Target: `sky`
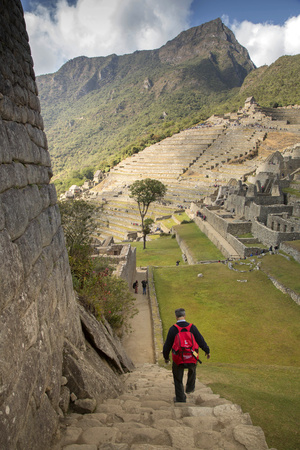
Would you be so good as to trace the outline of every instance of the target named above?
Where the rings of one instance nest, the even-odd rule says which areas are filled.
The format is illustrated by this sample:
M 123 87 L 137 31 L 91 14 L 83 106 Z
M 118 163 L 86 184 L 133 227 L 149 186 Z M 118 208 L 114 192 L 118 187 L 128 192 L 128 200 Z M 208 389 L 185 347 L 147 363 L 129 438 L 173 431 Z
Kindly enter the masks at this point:
M 114 53 L 118 55 L 131 53 L 137 50 L 148 50 L 160 47 L 183 31 L 221 17 L 224 24 L 233 31 L 239 43 L 247 49 L 252 60 L 257 67 L 271 64 L 282 55 L 294 55 L 300 53 L 300 0 L 150 0 L 21 0 L 23 7 L 27 30 L 29 37 L 36 75 L 56 72 L 65 62 L 78 56 L 106 56 Z

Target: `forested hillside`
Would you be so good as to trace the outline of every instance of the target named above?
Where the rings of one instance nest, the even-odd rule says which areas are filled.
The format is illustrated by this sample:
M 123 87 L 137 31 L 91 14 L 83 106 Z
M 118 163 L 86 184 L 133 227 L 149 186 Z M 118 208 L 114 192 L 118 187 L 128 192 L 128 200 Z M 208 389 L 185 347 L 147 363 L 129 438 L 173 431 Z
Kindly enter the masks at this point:
M 159 49 L 148 51 L 138 51 L 130 55 L 89 58 L 83 56 L 69 61 L 56 73 L 37 77 L 42 110 L 54 172 L 54 179 L 59 184 L 67 178 L 73 182 L 80 182 L 80 178 L 88 176 L 98 168 L 107 170 L 125 157 L 207 118 L 212 114 L 233 111 L 242 105 L 246 97 L 254 95 L 257 101 L 263 105 L 299 103 L 299 72 L 300 60 L 298 56 L 281 58 L 271 66 L 256 69 L 247 52 L 237 41 L 234 35 L 220 20 L 216 20 L 183 32 Z

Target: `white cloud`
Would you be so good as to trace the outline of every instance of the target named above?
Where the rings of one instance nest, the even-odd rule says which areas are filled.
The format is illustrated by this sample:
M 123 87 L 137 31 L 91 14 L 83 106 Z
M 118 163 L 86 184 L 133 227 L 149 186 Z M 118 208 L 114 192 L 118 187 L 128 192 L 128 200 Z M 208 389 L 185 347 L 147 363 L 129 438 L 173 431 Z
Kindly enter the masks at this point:
M 248 21 L 244 21 L 240 23 L 236 22 L 230 26 L 240 44 L 247 48 L 251 58 L 257 67 L 261 66 L 265 64 L 269 65 L 281 56 L 284 55 L 294 55 L 300 53 L 300 14 L 299 16 L 288 19 L 282 26 L 269 23 L 259 24 L 254 24 Z
M 188 28 L 192 0 L 78 0 L 76 6 L 69 6 L 67 0 L 59 0 L 54 13 L 44 7 L 40 6 L 33 12 L 24 14 L 30 40 L 30 44 L 34 61 L 36 74 L 54 72 L 66 61 L 77 56 L 104 56 L 114 53 L 119 54 L 130 53 L 136 50 L 151 49 L 157 48 L 176 36 L 184 29 Z

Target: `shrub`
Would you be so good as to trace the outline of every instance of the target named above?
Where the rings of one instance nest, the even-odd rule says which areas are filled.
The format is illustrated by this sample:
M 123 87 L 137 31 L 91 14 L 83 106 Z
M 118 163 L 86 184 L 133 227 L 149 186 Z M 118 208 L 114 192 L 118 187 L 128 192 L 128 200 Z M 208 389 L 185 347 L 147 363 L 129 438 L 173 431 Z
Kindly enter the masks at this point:
M 111 274 L 111 269 L 107 267 L 104 271 L 97 272 L 93 270 L 85 277 L 81 288 L 78 292 L 81 303 L 94 314 L 97 320 L 101 321 L 105 317 L 116 333 L 120 336 L 125 332 L 129 332 L 128 318 L 131 318 L 138 312 L 134 306 L 135 299 L 130 292 L 126 281 Z

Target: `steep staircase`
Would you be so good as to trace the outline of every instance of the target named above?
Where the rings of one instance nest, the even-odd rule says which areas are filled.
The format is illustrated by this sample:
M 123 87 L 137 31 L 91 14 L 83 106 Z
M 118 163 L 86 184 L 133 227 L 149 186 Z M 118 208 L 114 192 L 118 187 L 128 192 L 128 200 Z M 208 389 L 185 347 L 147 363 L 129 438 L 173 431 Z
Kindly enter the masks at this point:
M 174 389 L 171 371 L 154 364 L 147 363 L 139 366 L 131 373 L 123 375 L 124 381 L 124 393 L 117 398 L 109 399 L 98 405 L 97 409 L 94 413 L 86 414 L 71 414 L 61 420 L 61 427 L 59 435 L 51 450 L 137 450 L 198 449 L 207 450 L 264 450 L 268 449 L 262 429 L 252 424 L 249 414 L 243 413 L 240 407 L 212 393 L 210 388 L 197 381 L 195 392 L 188 395 L 186 403 L 173 403 Z

